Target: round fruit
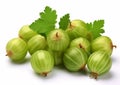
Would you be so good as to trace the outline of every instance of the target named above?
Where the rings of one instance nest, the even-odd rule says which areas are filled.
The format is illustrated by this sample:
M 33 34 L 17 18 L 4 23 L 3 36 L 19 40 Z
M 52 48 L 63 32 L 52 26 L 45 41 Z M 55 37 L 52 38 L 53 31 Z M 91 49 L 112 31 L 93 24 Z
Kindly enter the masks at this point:
M 76 47 L 81 48 L 86 51 L 89 56 L 90 52 L 90 43 L 86 38 L 80 37 L 78 38 L 77 38 L 71 41 L 70 46 L 71 47 Z
M 88 32 L 86 28 L 86 23 L 84 21 L 80 20 L 74 20 L 69 23 L 71 24 L 69 24 L 67 29 L 66 30 L 66 31 L 68 34 L 71 40 L 72 40 L 78 37 L 86 37 L 87 36 L 87 32 Z
M 21 28 L 19 31 L 19 37 L 26 41 L 27 41 L 34 36 L 38 34 L 35 32 L 31 29 L 30 29 L 29 25 L 25 25 L 22 27 Z
M 94 77 L 96 80 L 98 76 L 103 74 L 109 71 L 112 65 L 112 62 L 110 57 L 107 53 L 107 52 L 103 50 L 98 50 L 100 51 L 97 51 L 91 54 L 88 60 L 87 64 L 89 71 L 90 69 L 91 77 Z
M 14 38 L 9 41 L 8 42 L 6 46 L 6 52 L 7 52 L 6 56 L 9 56 L 10 59 L 14 61 L 19 62 L 23 61 L 27 53 L 27 45 L 25 41 L 20 38 Z
M 42 50 L 38 50 L 40 51 L 36 51 L 32 56 L 30 61 L 31 63 L 31 65 L 32 67 L 35 72 L 40 74 L 44 76 L 48 76 L 46 75 L 53 69 L 54 65 L 54 59 L 52 55 L 47 51 Z
M 109 37 L 105 36 L 101 36 L 92 41 L 91 46 L 92 52 L 102 49 L 106 51 L 109 55 L 111 55 L 113 50 L 114 49 L 112 48 L 117 46 L 113 45 L 112 41 Z
M 70 48 L 64 53 L 63 62 L 66 68 L 70 71 L 76 71 L 85 69 L 85 66 L 87 62 L 88 57 L 86 53 L 83 49 L 75 47 L 71 47 L 73 48 Z
M 69 43 L 69 37 L 65 31 L 60 29 L 57 29 L 52 31 L 47 35 L 47 37 L 48 46 L 51 50 L 56 51 L 63 51 L 68 47 Z
M 36 35 L 32 37 L 28 42 L 28 49 L 30 54 L 32 54 L 38 50 L 42 50 L 45 49 L 46 45 L 46 42 L 45 37 L 44 37 L 40 35 Z
M 54 58 L 54 64 L 57 65 L 58 65 L 62 64 L 63 56 L 63 52 L 57 51 L 53 51 L 49 49 L 48 51 L 49 51 Z

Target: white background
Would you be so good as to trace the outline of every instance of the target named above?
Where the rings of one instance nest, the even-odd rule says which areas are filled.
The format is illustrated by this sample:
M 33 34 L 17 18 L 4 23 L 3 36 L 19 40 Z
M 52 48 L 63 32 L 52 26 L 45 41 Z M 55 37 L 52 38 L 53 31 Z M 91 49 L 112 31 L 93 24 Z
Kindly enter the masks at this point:
M 119 0 L 0 0 L 0 85 L 74 85 L 114 85 L 119 85 L 120 79 L 120 35 L 119 31 L 120 27 L 120 4 Z M 111 69 L 108 73 L 104 75 L 99 77 L 98 80 L 91 79 L 88 75 L 84 75 L 79 72 L 73 73 L 71 73 L 64 69 L 55 67 L 52 72 L 46 77 L 45 78 L 35 74 L 32 69 L 28 59 L 28 62 L 21 64 L 15 64 L 10 61 L 8 57 L 5 56 L 6 53 L 5 50 L 6 43 L 11 39 L 15 37 L 18 37 L 18 32 L 21 27 L 26 24 L 30 24 L 36 19 L 39 17 L 39 12 L 43 11 L 45 6 L 49 6 L 52 8 L 57 10 L 58 18 L 59 21 L 59 17 L 67 13 L 70 13 L 71 17 L 71 21 L 73 19 L 81 19 L 87 22 L 93 21 L 97 19 L 104 19 L 105 21 L 105 29 L 106 33 L 105 34 L 103 34 L 108 36 L 112 39 L 114 44 L 118 46 L 117 47 L 113 52 L 112 56 L 113 64 Z

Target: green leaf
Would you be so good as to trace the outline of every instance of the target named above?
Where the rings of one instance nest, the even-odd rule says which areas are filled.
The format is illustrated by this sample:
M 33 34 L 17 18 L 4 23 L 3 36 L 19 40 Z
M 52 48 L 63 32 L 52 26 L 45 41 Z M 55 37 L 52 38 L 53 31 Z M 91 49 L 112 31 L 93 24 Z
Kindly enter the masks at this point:
M 40 18 L 39 18 L 33 22 L 30 26 L 30 28 L 38 33 L 43 33 L 43 34 L 55 29 L 55 24 L 57 21 L 56 22 L 57 16 L 56 11 L 51 9 L 50 7 L 46 6 L 44 12 L 41 12 L 40 14 Z
M 60 18 L 59 27 L 59 28 L 64 30 L 67 29 L 68 24 L 70 23 L 70 19 L 68 18 L 70 18 L 69 14 L 65 14 L 64 16 Z
M 57 18 L 56 11 L 51 9 L 50 7 L 46 6 L 45 10 L 43 11 L 45 12 L 41 12 L 40 15 L 41 19 L 47 22 L 47 23 L 54 24 L 54 26 L 57 21 L 56 20 Z
M 105 32 L 103 28 L 104 26 L 104 20 L 95 20 L 92 24 L 92 22 L 86 24 L 89 32 L 90 32 L 93 38 L 94 39 L 100 36 L 101 36 L 101 34 Z

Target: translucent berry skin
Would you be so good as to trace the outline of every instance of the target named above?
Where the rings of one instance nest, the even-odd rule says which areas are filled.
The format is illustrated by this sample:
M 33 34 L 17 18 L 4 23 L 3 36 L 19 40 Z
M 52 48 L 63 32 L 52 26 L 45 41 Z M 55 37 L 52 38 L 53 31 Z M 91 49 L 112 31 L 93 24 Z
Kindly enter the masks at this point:
M 113 49 L 113 47 L 117 47 L 113 45 L 112 41 L 109 37 L 105 36 L 101 36 L 93 40 L 91 44 L 91 48 L 92 52 L 102 49 L 104 50 L 111 56 Z
M 28 43 L 28 50 L 31 55 L 38 50 L 42 50 L 45 49 L 47 41 L 46 43 L 46 41 L 45 37 L 41 35 L 40 36 L 39 34 L 34 36 L 28 41 L 27 45 Z
M 57 65 L 61 65 L 63 62 L 63 55 L 64 53 L 60 51 L 53 51 L 50 49 L 48 50 L 54 58 L 54 64 Z
M 18 34 L 20 38 L 21 38 L 27 42 L 29 39 L 38 34 L 35 32 L 31 29 L 30 29 L 29 25 L 23 25 L 25 26 L 21 27 L 21 29 L 20 29 Z
M 66 31 L 68 34 L 71 40 L 72 40 L 79 37 L 87 37 L 88 32 L 86 27 L 86 23 L 84 21 L 80 20 L 72 20 L 68 26 L 68 29 L 67 27 Z
M 89 56 L 90 53 L 90 49 L 91 51 L 90 47 L 91 49 L 90 43 L 86 38 L 80 37 L 78 38 L 77 38 L 71 41 L 70 46 L 71 47 L 76 47 L 81 48 L 86 51 Z
M 20 38 L 14 38 L 9 41 L 8 42 L 6 46 L 6 52 L 7 52 L 6 56 L 10 56 L 8 57 L 13 61 L 19 62 L 23 61 L 27 53 L 27 43 L 23 40 Z
M 69 37 L 65 31 L 61 29 L 57 29 L 52 31 L 47 35 L 47 40 L 48 44 L 47 42 L 49 48 L 54 51 L 63 51 L 68 47 L 69 43 Z
M 37 51 L 33 54 L 32 55 L 30 60 L 31 64 L 32 67 L 35 72 L 38 73 L 43 76 L 47 76 L 47 75 L 51 70 L 52 72 L 52 70 L 54 66 L 54 59 L 52 55 L 47 51 L 43 50 L 38 50 L 40 51 Z
M 106 51 L 104 50 L 99 50 L 97 51 L 96 51 L 90 55 L 90 56 L 87 62 L 87 66 L 90 72 L 92 77 L 94 77 L 96 80 L 98 76 L 106 73 L 109 71 L 112 65 L 112 61 L 110 57 Z
M 85 66 L 87 62 L 88 57 L 86 53 L 83 49 L 75 47 L 71 47 L 73 48 L 70 48 L 64 53 L 63 62 L 66 68 L 70 71 L 78 71 L 86 68 L 85 67 Z

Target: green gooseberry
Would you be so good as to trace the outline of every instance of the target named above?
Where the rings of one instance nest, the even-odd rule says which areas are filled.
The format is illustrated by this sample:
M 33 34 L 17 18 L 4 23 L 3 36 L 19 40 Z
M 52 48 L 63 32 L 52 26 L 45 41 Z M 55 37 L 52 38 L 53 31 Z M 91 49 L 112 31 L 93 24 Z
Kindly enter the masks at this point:
M 6 56 L 9 56 L 10 59 L 15 62 L 19 62 L 23 61 L 27 53 L 27 43 L 23 40 L 20 38 L 14 38 L 9 41 L 8 42 L 6 46 L 6 52 L 7 52 Z
M 32 54 L 30 61 L 32 67 L 35 72 L 38 73 L 43 76 L 47 76 L 48 73 L 51 72 L 54 66 L 54 59 L 52 55 L 47 51 L 43 50 L 40 50 L 36 51 L 36 52 Z

